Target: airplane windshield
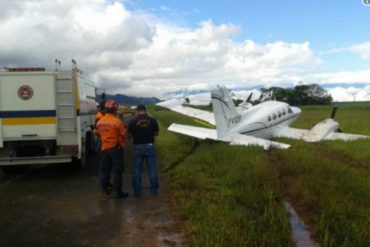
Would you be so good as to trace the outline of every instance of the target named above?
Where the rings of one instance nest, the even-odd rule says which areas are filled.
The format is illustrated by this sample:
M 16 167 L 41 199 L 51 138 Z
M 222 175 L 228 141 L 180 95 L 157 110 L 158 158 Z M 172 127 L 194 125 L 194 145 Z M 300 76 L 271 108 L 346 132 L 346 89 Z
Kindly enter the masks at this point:
M 294 112 L 292 110 L 290 106 L 288 109 L 288 113 L 291 114 Z

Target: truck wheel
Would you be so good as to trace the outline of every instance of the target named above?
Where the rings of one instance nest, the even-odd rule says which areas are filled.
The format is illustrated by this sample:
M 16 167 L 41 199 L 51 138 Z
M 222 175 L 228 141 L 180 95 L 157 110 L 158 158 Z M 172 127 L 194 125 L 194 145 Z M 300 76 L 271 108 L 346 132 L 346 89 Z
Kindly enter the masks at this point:
M 85 143 L 86 147 L 87 154 L 94 154 L 95 152 L 95 146 L 94 137 L 92 132 L 88 132 L 86 135 Z
M 72 161 L 73 165 L 76 169 L 77 170 L 84 170 L 86 168 L 87 150 L 86 142 L 84 142 L 82 148 L 81 159 L 79 159 L 76 157 L 74 157 Z
M 86 167 L 86 156 L 83 152 L 81 159 L 79 159 L 75 157 L 74 157 L 72 161 L 74 168 L 75 169 L 79 171 L 81 171 L 85 169 Z

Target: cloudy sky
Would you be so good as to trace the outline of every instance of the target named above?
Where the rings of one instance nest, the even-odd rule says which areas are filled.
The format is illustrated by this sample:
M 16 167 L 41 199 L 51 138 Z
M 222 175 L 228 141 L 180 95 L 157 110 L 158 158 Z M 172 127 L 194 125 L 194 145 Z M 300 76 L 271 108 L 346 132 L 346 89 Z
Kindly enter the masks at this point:
M 351 90 L 357 90 L 360 82 L 369 90 L 370 78 L 370 6 L 365 6 L 361 0 L 305 0 L 293 1 L 289 0 L 271 1 L 250 0 L 246 1 L 189 0 L 185 1 L 153 0 L 0 0 L 0 67 L 30 66 L 54 68 L 53 62 L 55 58 L 60 58 L 63 69 L 70 69 L 72 57 L 76 60 L 79 67 L 109 93 L 122 93 L 128 95 L 161 97 L 164 93 L 180 89 L 209 89 L 219 84 L 226 85 L 232 88 L 249 87 L 256 85 L 292 85 L 300 81 L 307 83 L 333 84 L 332 90 L 338 91 L 351 87 L 352 82 L 358 86 Z

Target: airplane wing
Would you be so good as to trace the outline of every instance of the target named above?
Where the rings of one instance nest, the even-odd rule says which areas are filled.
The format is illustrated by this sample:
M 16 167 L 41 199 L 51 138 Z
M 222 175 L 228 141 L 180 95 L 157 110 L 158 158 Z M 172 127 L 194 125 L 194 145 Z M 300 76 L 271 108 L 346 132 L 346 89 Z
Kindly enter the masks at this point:
M 310 130 L 302 129 L 292 128 L 288 126 L 273 126 L 272 128 L 273 136 L 278 138 L 282 137 L 296 139 L 303 139 L 304 137 L 305 136 L 309 134 Z
M 208 123 L 215 126 L 215 121 L 213 113 L 211 112 L 190 107 L 184 106 L 182 105 L 187 101 L 183 98 L 174 98 L 172 99 L 157 103 L 156 105 L 166 108 L 184 115 L 190 116 L 190 117 L 199 119 Z
M 369 136 L 362 135 L 356 134 L 341 133 L 337 132 L 333 132 L 325 137 L 324 140 L 342 140 L 346 141 L 360 139 L 365 138 L 369 138 Z
M 170 109 L 174 107 L 179 106 L 187 102 L 186 101 L 184 98 L 176 97 L 174 98 L 157 103 L 156 105 L 166 108 Z
M 239 134 L 233 134 L 229 136 L 222 138 L 217 138 L 217 131 L 214 129 L 212 129 L 192 126 L 177 124 L 173 124 L 167 129 L 169 130 L 178 133 L 198 138 L 203 140 L 208 139 L 226 142 L 231 145 L 254 146 L 261 146 L 266 150 L 270 148 L 270 147 L 274 147 L 282 149 L 286 149 L 290 147 L 290 145 L 286 144 L 263 139 L 262 138 L 258 138 L 251 136 Z
M 173 123 L 169 126 L 168 130 L 178 133 L 198 138 L 199 139 L 206 140 L 204 139 L 218 140 L 217 136 L 217 132 L 216 129 L 212 129 L 208 128 L 198 127 Z
M 204 111 L 205 110 L 196 109 L 191 107 L 181 106 L 182 105 L 170 108 L 169 108 L 170 110 L 195 118 L 202 120 L 213 125 L 215 125 L 215 121 L 214 116 L 212 112 Z
M 223 138 L 223 140 L 228 141 L 230 145 L 234 145 L 253 146 L 260 146 L 267 150 L 271 147 L 282 149 L 287 149 L 291 146 L 290 145 L 278 142 L 268 140 L 251 136 L 249 135 L 238 134 L 234 134 L 229 137 L 225 138 Z
M 316 124 L 311 130 L 293 128 L 286 126 L 275 126 L 272 128 L 274 137 L 283 137 L 297 139 L 301 139 L 308 142 L 317 142 L 323 140 L 353 140 L 363 138 L 369 138 L 369 136 L 354 134 L 340 133 L 336 132 L 339 128 L 339 123 L 330 118 Z

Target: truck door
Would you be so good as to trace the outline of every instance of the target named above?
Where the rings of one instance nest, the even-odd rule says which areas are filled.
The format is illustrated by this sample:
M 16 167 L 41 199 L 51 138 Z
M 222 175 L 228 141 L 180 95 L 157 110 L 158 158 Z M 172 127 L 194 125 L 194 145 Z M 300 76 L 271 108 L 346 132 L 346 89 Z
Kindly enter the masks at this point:
M 0 135 L 3 140 L 48 139 L 56 138 L 56 133 L 55 86 L 55 79 L 53 73 L 37 72 L 10 72 L 1 75 L 0 82 L 0 119 L 1 117 L 0 126 L 2 129 L 2 135 Z

